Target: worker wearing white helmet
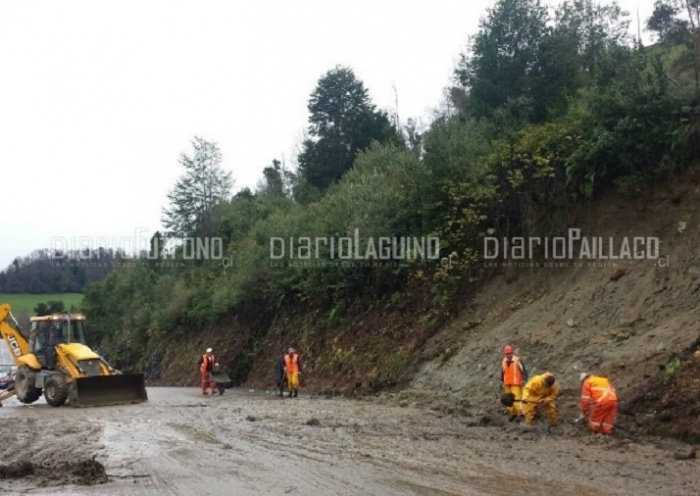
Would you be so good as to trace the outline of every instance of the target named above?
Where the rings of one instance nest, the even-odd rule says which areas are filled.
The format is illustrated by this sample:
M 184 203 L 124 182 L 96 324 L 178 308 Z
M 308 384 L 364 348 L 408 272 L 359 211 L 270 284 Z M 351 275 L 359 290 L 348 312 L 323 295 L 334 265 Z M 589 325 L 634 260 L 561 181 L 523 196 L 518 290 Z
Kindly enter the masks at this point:
M 212 348 L 207 348 L 205 353 L 199 359 L 198 363 L 201 376 L 202 392 L 203 396 L 208 394 L 207 389 L 211 389 L 211 394 L 215 394 L 217 391 L 216 383 L 212 379 L 211 374 L 217 364 Z
M 582 421 L 588 418 L 587 426 L 590 431 L 606 434 L 612 434 L 617 415 L 618 401 L 616 390 L 608 378 L 604 376 L 596 376 L 585 372 L 580 374 L 581 388 L 581 414 L 577 420 L 577 423 Z

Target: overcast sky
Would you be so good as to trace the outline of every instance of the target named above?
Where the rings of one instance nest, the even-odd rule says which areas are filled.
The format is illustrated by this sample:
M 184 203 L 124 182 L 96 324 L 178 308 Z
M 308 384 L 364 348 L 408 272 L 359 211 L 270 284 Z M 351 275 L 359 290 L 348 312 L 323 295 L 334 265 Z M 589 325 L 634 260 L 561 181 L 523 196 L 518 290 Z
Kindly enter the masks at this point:
M 5 1 L 0 4 L 0 133 L 3 225 L 0 241 L 0 271 L 15 259 L 45 246 L 71 248 L 143 244 L 159 227 L 168 192 L 182 172 L 178 156 L 191 150 L 190 141 L 195 135 L 220 143 L 224 169 L 232 171 L 236 190 L 256 186 L 266 165 L 276 158 L 292 165 L 308 116 L 307 101 L 321 75 L 338 64 L 350 66 L 367 87 L 376 106 L 394 112 L 397 100 L 400 119 L 421 117 L 427 123 L 432 109 L 438 105 L 469 35 L 477 32 L 479 19 L 493 2 L 478 0 L 432 0 L 414 4 L 399 0 L 350 1 L 292 0 L 257 2 L 209 1 Z M 652 11 L 653 0 L 619 2 L 636 17 L 637 7 L 643 23 Z

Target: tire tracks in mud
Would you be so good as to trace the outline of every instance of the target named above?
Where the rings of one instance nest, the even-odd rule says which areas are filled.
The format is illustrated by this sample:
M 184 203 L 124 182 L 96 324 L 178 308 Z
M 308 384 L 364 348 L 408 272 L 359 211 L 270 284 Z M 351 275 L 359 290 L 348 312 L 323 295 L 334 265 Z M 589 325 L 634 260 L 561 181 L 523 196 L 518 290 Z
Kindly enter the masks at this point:
M 0 416 L 0 479 L 3 483 L 0 493 L 26 492 L 34 486 L 47 488 L 67 485 L 88 486 L 107 483 L 108 477 L 104 465 L 96 459 L 96 447 L 102 433 L 102 427 L 59 415 L 52 416 L 45 422 L 45 418 L 50 411 L 50 406 L 38 404 L 38 408 L 17 403 L 17 416 Z M 30 487 L 26 487 L 25 481 L 31 481 Z
M 0 448 L 9 463 L 28 460 L 36 464 L 94 460 L 103 466 L 109 481 L 96 487 L 82 485 L 70 476 L 52 480 L 29 473 L 0 486 L 0 494 L 55 494 L 58 485 L 62 494 L 87 495 L 97 493 L 105 495 L 277 494 L 332 495 L 525 495 L 578 494 L 599 495 L 646 494 L 658 487 L 666 489 L 663 494 L 693 495 L 699 467 L 698 460 L 674 461 L 655 446 L 616 439 L 601 440 L 572 429 L 523 431 L 514 425 L 475 425 L 473 419 L 416 408 L 404 408 L 373 401 L 274 398 L 268 395 L 235 390 L 222 397 L 198 397 L 196 388 L 151 388 L 147 404 L 79 410 L 64 408 L 9 406 L 0 410 L 0 431 L 5 442 Z

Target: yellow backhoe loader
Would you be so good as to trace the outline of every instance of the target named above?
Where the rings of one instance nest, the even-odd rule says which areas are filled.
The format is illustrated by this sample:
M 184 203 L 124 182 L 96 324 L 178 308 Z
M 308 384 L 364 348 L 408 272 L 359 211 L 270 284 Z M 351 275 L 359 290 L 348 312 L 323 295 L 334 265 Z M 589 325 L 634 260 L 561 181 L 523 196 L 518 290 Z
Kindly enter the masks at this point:
M 32 326 L 27 340 L 12 314 L 10 305 L 3 303 L 0 307 L 0 335 L 8 346 L 12 358 L 17 368 L 13 390 L 8 390 L 0 396 L 0 401 L 14 394 L 20 402 L 28 404 L 35 402 L 43 394 L 48 404 L 55 407 L 64 405 L 68 401 L 69 406 L 98 406 L 144 402 L 147 398 L 143 374 L 123 374 L 109 365 L 105 359 L 85 344 L 84 324 L 85 316 L 81 314 L 58 314 L 30 318 Z

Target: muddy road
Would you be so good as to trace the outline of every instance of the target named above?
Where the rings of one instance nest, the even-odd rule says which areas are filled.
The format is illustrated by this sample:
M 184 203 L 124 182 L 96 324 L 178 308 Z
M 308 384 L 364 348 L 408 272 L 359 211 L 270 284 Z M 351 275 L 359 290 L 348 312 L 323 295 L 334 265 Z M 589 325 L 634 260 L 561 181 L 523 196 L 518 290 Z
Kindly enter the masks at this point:
M 527 495 L 584 494 L 588 496 L 641 494 L 696 495 L 700 481 L 700 460 L 692 457 L 692 448 L 680 446 L 687 456 L 678 456 L 677 445 L 665 446 L 656 441 L 590 435 L 576 426 L 564 424 L 550 430 L 543 424 L 528 430 L 497 418 L 462 415 L 449 415 L 375 398 L 367 400 L 326 399 L 319 397 L 279 398 L 270 393 L 234 389 L 221 396 L 202 396 L 196 388 L 149 388 L 149 402 L 137 405 L 85 409 L 53 408 L 40 401 L 28 407 L 11 398 L 0 411 L 0 494 L 215 495 L 277 494 L 285 495 Z

